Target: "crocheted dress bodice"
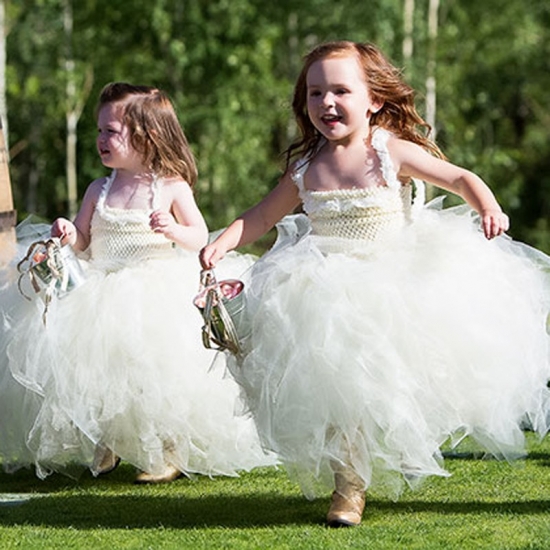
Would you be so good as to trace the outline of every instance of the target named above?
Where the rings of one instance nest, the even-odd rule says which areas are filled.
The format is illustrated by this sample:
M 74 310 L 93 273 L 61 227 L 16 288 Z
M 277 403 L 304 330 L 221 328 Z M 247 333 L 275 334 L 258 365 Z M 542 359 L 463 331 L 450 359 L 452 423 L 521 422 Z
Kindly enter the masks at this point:
M 90 246 L 91 260 L 106 269 L 115 269 L 122 266 L 147 260 L 172 257 L 174 253 L 173 244 L 162 234 L 152 231 L 149 224 L 150 213 L 158 207 L 158 185 L 156 179 L 152 184 L 152 200 L 150 209 L 126 209 L 110 207 L 105 202 L 116 174 L 114 170 L 111 175 L 106 178 L 91 221 L 91 241 Z
M 342 189 L 323 191 L 313 191 L 305 188 L 303 179 L 309 163 L 307 160 L 293 173 L 293 179 L 298 188 L 303 207 L 311 223 L 311 232 L 315 235 L 348 239 L 375 240 L 395 233 L 403 227 L 411 217 L 412 209 L 412 185 L 401 185 L 392 166 L 386 144 L 390 135 L 386 130 L 376 129 L 372 137 L 372 144 L 380 159 L 382 175 L 386 185 L 363 188 Z

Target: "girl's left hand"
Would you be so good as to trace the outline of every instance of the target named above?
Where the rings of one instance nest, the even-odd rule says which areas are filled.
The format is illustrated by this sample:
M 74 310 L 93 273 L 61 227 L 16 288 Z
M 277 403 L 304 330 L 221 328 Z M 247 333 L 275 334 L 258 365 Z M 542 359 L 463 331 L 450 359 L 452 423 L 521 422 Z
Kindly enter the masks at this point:
M 77 230 L 75 226 L 71 221 L 64 218 L 58 218 L 52 223 L 51 230 L 51 236 L 60 238 L 62 245 L 68 244 L 75 245 L 77 238 Z
M 506 214 L 499 210 L 486 210 L 481 213 L 481 222 L 483 231 L 487 239 L 491 239 L 505 233 L 509 228 L 509 219 Z
M 152 212 L 150 216 L 150 226 L 153 231 L 157 233 L 161 233 L 167 238 L 174 241 L 175 235 L 175 231 L 178 225 L 174 217 L 168 212 L 157 210 Z

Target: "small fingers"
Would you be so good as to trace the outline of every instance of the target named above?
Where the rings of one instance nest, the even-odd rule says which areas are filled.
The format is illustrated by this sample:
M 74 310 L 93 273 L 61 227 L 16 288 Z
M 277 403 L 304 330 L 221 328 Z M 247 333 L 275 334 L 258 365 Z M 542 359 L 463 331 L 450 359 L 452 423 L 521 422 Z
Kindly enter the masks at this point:
M 156 211 L 150 214 L 150 226 L 152 230 L 157 232 L 161 232 L 167 228 L 169 224 L 170 220 L 169 216 L 165 213 L 158 211 Z
M 199 260 L 203 269 L 213 269 L 215 266 L 219 258 L 217 256 L 216 250 L 208 246 L 200 250 L 199 256 Z
M 489 239 L 499 236 L 506 232 L 509 228 L 509 219 L 507 215 L 501 212 L 495 214 L 490 214 L 483 217 L 483 229 L 485 236 Z
M 69 243 L 70 244 L 75 244 L 77 235 L 76 229 L 72 223 L 68 221 L 64 220 L 57 220 L 52 224 L 51 231 L 51 236 L 54 237 L 59 238 L 62 245 Z

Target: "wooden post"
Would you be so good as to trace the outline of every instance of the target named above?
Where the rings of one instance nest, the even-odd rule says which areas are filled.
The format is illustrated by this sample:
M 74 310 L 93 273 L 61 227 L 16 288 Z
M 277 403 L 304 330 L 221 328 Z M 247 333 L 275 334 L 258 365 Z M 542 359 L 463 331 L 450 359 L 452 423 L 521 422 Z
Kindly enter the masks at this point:
M 2 124 L 0 119 L 0 268 L 6 265 L 12 259 L 15 252 L 15 239 L 16 211 L 14 209 L 12 192 L 9 171 L 8 154 L 6 148 Z

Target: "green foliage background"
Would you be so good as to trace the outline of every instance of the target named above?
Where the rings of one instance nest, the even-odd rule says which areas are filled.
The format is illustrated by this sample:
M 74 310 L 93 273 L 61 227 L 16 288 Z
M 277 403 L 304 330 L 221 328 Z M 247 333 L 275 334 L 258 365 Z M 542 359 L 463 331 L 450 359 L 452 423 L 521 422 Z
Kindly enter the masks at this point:
M 418 92 L 418 106 L 423 112 L 428 50 L 428 0 L 415 0 L 414 57 L 406 64 L 403 58 L 403 0 L 277 0 L 160 0 L 113 2 L 102 0 L 5 0 L 7 33 L 7 94 L 12 185 L 20 218 L 31 212 L 50 220 L 67 212 L 65 161 L 66 72 L 64 62 L 70 47 L 75 63 L 78 89 L 84 94 L 90 77 L 92 84 L 78 126 L 78 182 L 80 198 L 89 181 L 105 173 L 95 153 L 95 101 L 100 90 L 108 81 L 121 80 L 159 86 L 170 95 L 198 160 L 200 175 L 196 197 L 212 230 L 220 228 L 263 196 L 275 183 L 282 167 L 280 154 L 295 133 L 289 102 L 302 57 L 317 42 L 339 38 L 376 42 L 399 67 Z M 550 3 L 546 0 L 440 0 L 437 48 L 437 137 L 448 158 L 479 173 L 489 183 L 513 221 L 510 235 L 550 252 Z M 68 41 L 63 25 L 63 7 L 72 1 L 73 37 Z

